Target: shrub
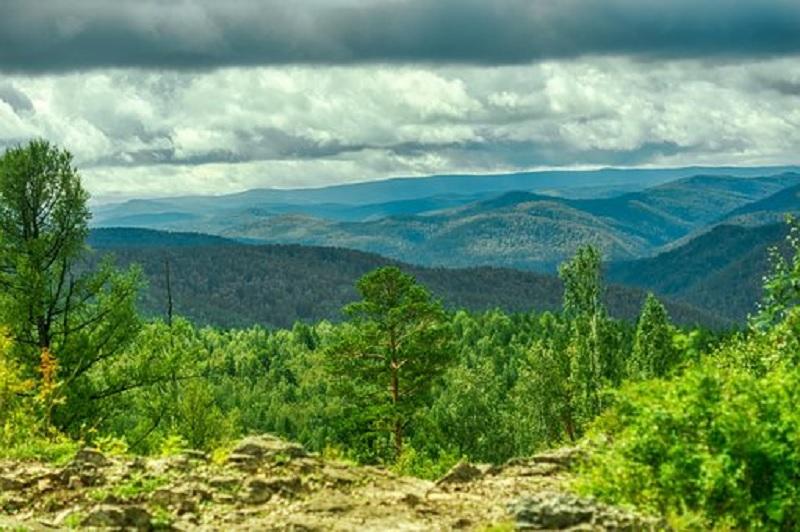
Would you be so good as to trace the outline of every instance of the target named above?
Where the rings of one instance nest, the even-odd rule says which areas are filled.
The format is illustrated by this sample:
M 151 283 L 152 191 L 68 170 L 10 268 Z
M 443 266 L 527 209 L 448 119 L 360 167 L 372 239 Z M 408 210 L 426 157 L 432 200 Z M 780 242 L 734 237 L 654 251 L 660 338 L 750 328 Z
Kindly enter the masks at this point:
M 778 368 L 762 377 L 738 368 L 720 368 L 710 361 L 689 370 L 681 378 L 671 381 L 652 381 L 626 387 L 618 396 L 614 407 L 603 415 L 594 426 L 590 438 L 594 450 L 577 487 L 610 502 L 630 504 L 651 512 L 679 517 L 685 521 L 693 516 L 700 519 L 704 526 L 747 528 L 760 525 L 768 528 L 790 530 L 800 526 L 800 451 L 796 443 L 800 440 L 800 371 L 794 368 Z

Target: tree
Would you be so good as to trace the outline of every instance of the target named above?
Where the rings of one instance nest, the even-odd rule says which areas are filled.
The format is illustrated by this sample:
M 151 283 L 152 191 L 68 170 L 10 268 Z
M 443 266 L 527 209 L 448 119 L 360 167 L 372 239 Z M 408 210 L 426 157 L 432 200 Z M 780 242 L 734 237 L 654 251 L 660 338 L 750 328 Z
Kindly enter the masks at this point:
M 564 315 L 572 321 L 572 336 L 569 347 L 572 354 L 572 370 L 571 378 L 574 383 L 574 393 L 578 396 L 576 402 L 584 422 L 596 416 L 601 409 L 599 393 L 604 384 L 604 379 L 614 376 L 616 364 L 611 359 L 612 351 L 608 350 L 604 342 L 604 332 L 606 321 L 606 312 L 602 302 L 601 263 L 600 252 L 593 246 L 585 246 L 578 249 L 575 256 L 559 268 L 559 274 L 564 286 Z
M 440 302 L 434 300 L 428 290 L 416 283 L 415 279 L 394 267 L 384 267 L 371 272 L 360 279 L 357 285 L 362 300 L 345 307 L 345 312 L 351 319 L 350 325 L 343 330 L 340 339 L 330 351 L 334 370 L 340 378 L 350 381 L 349 389 L 359 391 L 354 400 L 367 402 L 368 416 L 378 422 L 379 427 L 392 435 L 395 458 L 402 453 L 405 431 L 414 413 L 427 394 L 436 378 L 444 371 L 450 358 L 447 345 L 449 336 L 443 308 Z
M 36 377 L 49 388 L 48 418 L 53 406 L 72 400 L 88 400 L 107 396 L 118 391 L 93 389 L 86 380 L 88 372 L 120 352 L 134 336 L 138 326 L 134 304 L 140 277 L 135 270 L 120 275 L 107 260 L 93 273 L 82 263 L 87 251 L 85 243 L 90 215 L 87 205 L 88 194 L 82 187 L 79 174 L 72 164 L 72 155 L 43 140 L 34 140 L 27 145 L 8 149 L 0 159 L 0 286 L 3 290 L 2 317 L 13 340 L 15 357 L 29 377 Z M 65 412 L 60 424 L 69 424 L 77 419 Z
M 566 315 L 571 318 L 600 316 L 606 314 L 602 303 L 601 258 L 599 250 L 595 246 L 587 245 L 579 248 L 574 257 L 560 266 L 559 275 L 564 286 L 563 308 Z
M 649 293 L 645 301 L 642 312 L 637 324 L 630 364 L 630 373 L 634 378 L 645 379 L 663 377 L 675 366 L 678 353 L 672 343 L 673 331 L 666 309 L 653 294 Z
M 771 274 L 764 279 L 764 299 L 760 306 L 760 312 L 753 318 L 752 323 L 756 328 L 765 329 L 785 318 L 791 308 L 800 305 L 800 222 L 790 215 L 786 220 L 790 227 L 790 231 L 786 239 L 787 246 L 792 256 L 788 260 L 777 247 L 770 249 Z

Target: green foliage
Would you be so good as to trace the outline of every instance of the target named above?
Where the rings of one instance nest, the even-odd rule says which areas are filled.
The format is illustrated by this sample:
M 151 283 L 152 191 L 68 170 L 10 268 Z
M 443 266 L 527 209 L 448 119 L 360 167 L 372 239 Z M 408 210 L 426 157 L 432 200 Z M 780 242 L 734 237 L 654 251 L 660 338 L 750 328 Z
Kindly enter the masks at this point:
M 171 286 L 176 312 L 200 326 L 210 325 L 220 328 L 246 328 L 257 323 L 269 328 L 291 329 L 295 322 L 314 323 L 324 320 L 341 321 L 347 317 L 340 310 L 358 297 L 355 285 L 360 277 L 376 268 L 395 263 L 383 257 L 342 248 L 244 244 L 203 235 L 160 232 L 137 229 L 93 229 L 89 241 L 99 253 L 113 253 L 119 265 L 141 264 L 148 284 L 139 302 L 140 310 L 146 318 L 165 318 L 167 295 L 164 259 L 170 259 Z M 527 271 L 486 267 L 453 269 L 431 268 L 399 264 L 403 271 L 413 276 L 453 311 L 483 312 L 499 308 L 508 313 L 557 311 L 562 303 L 562 285 L 555 276 Z M 673 300 L 666 302 L 673 320 L 683 324 L 701 324 L 719 329 L 729 324 L 719 311 L 720 305 L 689 306 Z M 634 320 L 638 317 L 645 294 L 642 290 L 612 285 L 604 296 L 610 315 L 620 319 Z M 759 295 L 760 286 L 752 286 L 743 292 L 744 315 Z M 727 291 L 722 292 L 727 298 L 738 296 Z M 761 274 L 757 271 L 753 276 L 757 284 Z
M 777 370 L 764 377 L 757 377 L 742 370 L 722 369 L 707 363 L 691 369 L 676 381 L 653 381 L 628 387 L 621 393 L 614 408 L 602 416 L 592 432 L 593 453 L 582 485 L 585 490 L 612 502 L 632 504 L 658 514 L 694 515 L 701 518 L 704 526 L 746 528 L 758 526 L 791 530 L 800 523 L 800 493 L 796 480 L 800 474 L 800 459 L 797 454 L 797 442 L 800 437 L 800 418 L 796 406 L 800 396 L 800 372 L 796 369 Z
M 435 381 L 443 372 L 451 358 L 448 350 L 449 333 L 441 303 L 433 300 L 429 292 L 410 276 L 391 266 L 378 269 L 362 278 L 357 285 L 363 300 L 347 306 L 345 311 L 353 321 L 341 329 L 339 340 L 328 350 L 332 374 L 338 379 L 345 379 L 339 386 L 345 398 L 362 411 L 362 423 L 391 434 L 396 458 L 403 452 L 404 435 L 416 410 L 421 406 Z
M 790 231 L 786 238 L 788 246 L 793 255 L 791 259 L 787 259 L 776 246 L 770 250 L 770 257 L 772 265 L 772 273 L 765 279 L 764 290 L 764 300 L 761 305 L 760 312 L 753 320 L 754 325 L 763 328 L 782 320 L 789 309 L 800 304 L 800 222 L 789 216 L 788 221 L 791 227 Z
M 459 457 L 455 455 L 447 453 L 443 453 L 435 458 L 430 457 L 430 456 L 416 451 L 413 446 L 405 446 L 402 452 L 391 469 L 398 474 L 432 480 L 439 479 L 459 461 Z
M 580 487 L 611 502 L 632 504 L 663 515 L 673 515 L 676 523 L 692 523 L 700 528 L 796 530 L 800 523 L 800 456 L 796 450 L 800 435 L 800 416 L 796 407 L 800 398 L 800 310 L 792 289 L 800 279 L 800 271 L 778 261 L 774 275 L 767 280 L 768 305 L 750 334 L 733 337 L 672 380 L 652 380 L 623 387 L 614 404 L 594 425 L 590 440 L 593 450 Z M 800 264 L 800 248 L 791 264 Z
M 136 473 L 130 478 L 116 484 L 111 487 L 96 488 L 89 493 L 90 497 L 98 502 L 102 502 L 110 498 L 118 499 L 125 501 L 139 498 L 152 492 L 168 483 L 169 479 L 163 476 L 150 476 L 139 473 Z
M 25 377 L 37 380 L 42 413 L 47 431 L 53 424 L 60 429 L 76 429 L 94 417 L 89 402 L 118 393 L 115 388 L 98 388 L 93 386 L 92 374 L 99 371 L 128 345 L 139 326 L 133 303 L 139 286 L 139 275 L 135 268 L 121 275 L 105 260 L 96 271 L 89 271 L 80 263 L 86 257 L 85 240 L 88 233 L 88 195 L 82 187 L 78 173 L 72 166 L 70 153 L 38 139 L 25 146 L 9 149 L 0 158 L 0 282 L 4 296 L 0 302 L 0 316 L 14 342 L 12 353 Z
M 604 312 L 601 301 L 601 260 L 599 250 L 592 246 L 580 247 L 572 259 L 564 263 L 559 269 L 559 274 L 564 286 L 564 301 L 563 306 L 565 313 L 570 316 L 594 316 Z
M 677 358 L 678 352 L 673 341 L 673 329 L 666 310 L 654 295 L 649 294 L 644 306 L 637 326 L 630 363 L 629 374 L 635 378 L 644 379 L 663 377 L 679 362 Z

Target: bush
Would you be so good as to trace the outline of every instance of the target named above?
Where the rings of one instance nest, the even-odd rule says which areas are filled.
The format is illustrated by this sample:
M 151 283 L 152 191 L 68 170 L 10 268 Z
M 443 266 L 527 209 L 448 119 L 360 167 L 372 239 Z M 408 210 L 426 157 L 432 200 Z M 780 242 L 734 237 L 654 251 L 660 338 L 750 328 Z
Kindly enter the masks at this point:
M 647 511 L 677 518 L 682 522 L 701 522 L 703 527 L 740 528 L 765 527 L 773 529 L 794 530 L 800 525 L 800 411 L 796 408 L 800 401 L 800 370 L 789 366 L 778 367 L 762 377 L 741 368 L 721 367 L 709 360 L 672 381 L 652 381 L 623 388 L 614 406 L 594 424 L 590 439 L 594 450 L 577 487 L 610 502 L 631 504 Z

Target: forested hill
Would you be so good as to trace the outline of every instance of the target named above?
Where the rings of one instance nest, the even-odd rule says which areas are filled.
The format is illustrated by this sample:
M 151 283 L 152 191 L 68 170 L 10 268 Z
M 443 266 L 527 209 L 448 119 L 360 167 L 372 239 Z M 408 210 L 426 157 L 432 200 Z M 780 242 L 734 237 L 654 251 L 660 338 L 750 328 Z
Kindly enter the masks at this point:
M 143 268 L 149 284 L 141 299 L 142 310 L 148 315 L 163 315 L 166 306 L 165 261 L 169 259 L 176 312 L 201 323 L 229 327 L 256 324 L 290 328 L 295 321 L 313 322 L 322 319 L 339 319 L 342 306 L 356 299 L 355 282 L 362 275 L 382 265 L 396 264 L 426 285 L 451 308 L 478 310 L 500 308 L 507 311 L 554 310 L 561 307 L 563 290 L 560 280 L 553 276 L 508 269 L 487 267 L 460 269 L 428 268 L 407 265 L 373 254 L 343 249 L 292 245 L 247 245 L 219 238 L 187 233 L 171 233 L 138 229 L 99 229 L 92 232 L 89 242 L 99 253 L 113 252 L 120 264 L 139 263 Z M 645 295 L 642 289 L 611 286 L 606 299 L 612 315 L 633 320 L 639 314 Z M 725 320 L 685 304 L 666 302 L 674 321 L 685 323 L 697 323 L 715 327 L 727 324 Z
M 789 230 L 787 223 L 780 223 L 754 227 L 720 225 L 677 248 L 651 258 L 611 264 L 608 269 L 608 280 L 630 286 L 637 286 L 706 309 L 719 309 L 719 313 L 735 321 L 743 321 L 748 314 L 756 311 L 756 302 L 761 299 L 763 290 L 763 277 L 769 270 L 769 249 L 775 247 L 786 249 L 785 238 Z

